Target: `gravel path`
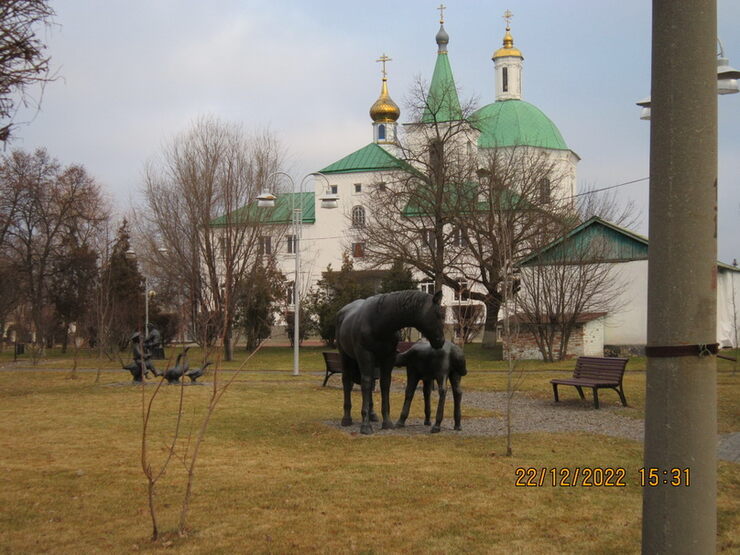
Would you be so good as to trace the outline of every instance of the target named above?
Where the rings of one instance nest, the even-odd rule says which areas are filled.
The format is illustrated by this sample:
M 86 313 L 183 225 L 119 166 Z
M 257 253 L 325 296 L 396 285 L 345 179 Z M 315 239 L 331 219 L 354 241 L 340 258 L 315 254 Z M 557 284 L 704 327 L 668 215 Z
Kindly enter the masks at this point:
M 622 438 L 642 442 L 644 437 L 644 421 L 623 415 L 624 411 L 632 410 L 618 405 L 603 404 L 599 410 L 594 409 L 591 400 L 564 400 L 557 404 L 553 401 L 528 397 L 517 393 L 512 400 L 512 433 L 542 432 L 559 433 L 585 432 Z M 502 436 L 506 434 L 506 393 L 465 391 L 463 395 L 463 410 L 462 431 L 453 431 L 451 393 L 445 406 L 445 419 L 442 424 L 442 434 L 454 434 L 458 436 Z M 731 433 L 718 437 L 718 455 L 721 460 L 740 462 L 740 433 Z M 429 427 L 423 425 L 423 419 L 409 418 L 404 428 L 381 431 L 379 422 L 374 424 L 375 436 L 393 435 L 402 436 L 429 434 Z M 325 422 L 328 426 L 337 428 L 353 435 L 359 435 L 359 407 L 353 407 L 354 425 L 345 428 L 341 427 L 339 419 Z M 494 411 L 502 416 L 465 418 L 465 406 L 473 406 L 477 408 Z M 423 403 L 422 394 L 419 390 L 414 398 L 414 403 Z M 432 419 L 436 408 L 436 394 L 432 396 Z M 393 412 L 394 423 L 398 413 Z

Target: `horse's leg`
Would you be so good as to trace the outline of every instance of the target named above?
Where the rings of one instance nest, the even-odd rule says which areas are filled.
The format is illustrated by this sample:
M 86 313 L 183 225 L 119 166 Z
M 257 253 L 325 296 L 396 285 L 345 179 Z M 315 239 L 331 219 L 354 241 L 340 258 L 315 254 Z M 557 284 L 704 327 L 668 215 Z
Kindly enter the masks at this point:
M 443 419 L 445 399 L 446 397 L 446 377 L 444 374 L 436 376 L 436 379 L 438 387 L 438 397 L 439 397 L 436 415 L 435 423 L 431 430 L 431 433 L 438 433 L 441 429 L 441 424 Z
M 371 394 L 370 403 L 370 413 L 369 417 L 371 422 L 377 422 L 380 420 L 379 419 L 374 409 L 374 404 L 373 399 Z M 376 385 L 376 381 L 374 378 L 373 383 L 373 392 L 375 391 Z
M 451 388 L 452 389 L 454 405 L 454 429 L 458 431 L 462 430 L 461 425 L 461 401 L 462 397 L 461 380 L 461 375 L 454 373 L 449 376 Z
M 373 429 L 370 423 L 370 413 L 372 405 L 372 392 L 374 384 L 374 381 L 371 370 L 371 374 L 363 373 L 361 376 L 362 404 L 361 415 L 362 415 L 361 434 L 373 434 Z
M 431 395 L 433 383 L 433 378 L 429 377 L 423 378 L 424 415 L 425 413 L 424 426 L 431 426 Z
M 404 427 L 410 411 L 410 407 L 414 396 L 415 391 L 419 381 L 419 376 L 411 370 L 407 370 L 407 383 L 405 391 L 405 398 L 403 407 L 398 421 L 395 427 Z
M 350 426 L 353 422 L 351 416 L 351 396 L 353 388 L 353 372 L 355 365 L 354 361 L 342 355 L 342 364 L 343 366 L 342 379 L 344 395 L 344 406 L 343 404 L 344 414 L 341 423 L 342 426 Z
M 395 358 L 395 354 L 391 360 L 383 362 L 380 367 L 381 406 L 382 424 L 382 429 L 393 429 L 394 425 L 390 417 L 390 393 L 391 374 L 393 367 L 393 362 Z

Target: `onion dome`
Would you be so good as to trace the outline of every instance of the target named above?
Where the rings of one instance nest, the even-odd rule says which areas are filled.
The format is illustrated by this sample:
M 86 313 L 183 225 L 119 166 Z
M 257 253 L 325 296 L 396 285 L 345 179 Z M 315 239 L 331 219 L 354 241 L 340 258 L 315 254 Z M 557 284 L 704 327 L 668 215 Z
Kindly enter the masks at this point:
M 512 36 L 510 32 L 510 28 L 507 21 L 506 32 L 503 41 L 503 47 L 495 51 L 492 57 L 493 60 L 503 57 L 515 56 L 518 57 L 523 58 L 520 50 L 514 47 L 514 41 Z
M 449 36 L 444 28 L 442 23 L 440 23 L 440 28 L 435 38 L 439 48 L 439 52 L 447 52 L 447 46 L 449 43 Z
M 373 122 L 380 123 L 396 122 L 400 116 L 400 110 L 397 104 L 389 96 L 386 77 L 383 77 L 382 82 L 382 86 L 380 96 L 370 108 L 370 116 Z

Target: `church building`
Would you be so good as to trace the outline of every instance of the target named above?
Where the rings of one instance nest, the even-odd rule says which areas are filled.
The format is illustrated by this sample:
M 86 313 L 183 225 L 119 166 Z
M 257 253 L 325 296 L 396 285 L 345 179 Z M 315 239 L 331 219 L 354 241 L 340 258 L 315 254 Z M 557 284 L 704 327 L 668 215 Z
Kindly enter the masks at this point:
M 296 241 L 292 231 L 282 245 L 274 245 L 281 269 L 294 288 L 296 244 L 300 250 L 299 289 L 302 299 L 330 264 L 334 270 L 340 269 L 344 254 L 352 256 L 355 269 L 364 269 L 365 246 L 361 231 L 369 216 L 369 194 L 374 188 L 386 186 L 383 175 L 410 169 L 410 162 L 404 159 L 404 144 L 414 141 L 418 121 L 399 124 L 402 111 L 390 96 L 386 63 L 391 59 L 384 54 L 377 61 L 382 63 L 380 94 L 370 108 L 370 142 L 317 171 L 314 178 L 314 192 L 281 195 L 282 204 L 298 201 L 303 209 L 300 241 Z M 540 195 L 545 202 L 572 198 L 576 192 L 576 168 L 579 158 L 568 146 L 555 124 L 537 107 L 523 100 L 523 54 L 515 45 L 510 26 L 511 12 L 505 14 L 506 26 L 501 46 L 492 55 L 495 88 L 491 92 L 494 101 L 469 114 L 463 114 L 448 48 L 450 38 L 444 27 L 444 18 L 440 17 L 440 26 L 435 38 L 437 46 L 436 60 L 426 100 L 427 107 L 421 117 L 421 123 L 465 121 L 470 126 L 468 144 L 460 145 L 481 157 L 493 149 L 513 149 L 535 151 L 548 160 L 558 179 L 542 179 Z M 445 287 L 443 304 L 463 302 L 453 289 Z M 331 199 L 336 208 L 325 208 L 322 200 Z M 431 284 L 422 281 L 421 288 L 431 292 Z

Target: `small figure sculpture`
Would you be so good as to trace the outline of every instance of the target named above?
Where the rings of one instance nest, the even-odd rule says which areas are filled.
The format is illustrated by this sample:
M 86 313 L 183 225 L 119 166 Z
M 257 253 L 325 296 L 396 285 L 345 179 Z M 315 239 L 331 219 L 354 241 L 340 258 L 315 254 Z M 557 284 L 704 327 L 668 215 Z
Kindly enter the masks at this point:
M 161 333 L 159 331 L 152 323 L 149 323 L 147 329 L 148 333 L 144 341 L 144 347 L 149 353 L 152 359 L 159 360 L 165 359 L 164 349 L 163 349 Z
M 341 422 L 343 426 L 351 426 L 351 394 L 354 383 L 360 383 L 362 391 L 362 414 L 361 434 L 373 434 L 370 418 L 372 410 L 372 394 L 376 373 L 380 378 L 382 429 L 392 429 L 394 425 L 390 419 L 390 381 L 396 355 L 396 347 L 400 339 L 399 330 L 405 327 L 415 327 L 429 340 L 433 348 L 442 348 L 444 341 L 444 312 L 441 306 L 442 291 L 432 295 L 414 290 L 375 295 L 366 299 L 358 299 L 344 306 L 337 314 L 336 334 L 337 346 L 342 358 L 344 401 L 344 414 Z
M 435 424 L 431 429 L 431 433 L 436 433 L 440 431 L 443 418 L 446 393 L 446 382 L 449 377 L 454 401 L 454 430 L 461 430 L 461 406 L 462 392 L 460 384 L 462 376 L 467 374 L 466 365 L 463 350 L 454 344 L 446 340 L 442 349 L 433 349 L 431 345 L 424 343 L 418 343 L 408 350 L 396 356 L 395 367 L 406 366 L 407 370 L 407 382 L 404 405 L 396 426 L 404 427 L 419 380 L 423 382 L 423 391 L 425 407 L 425 425 L 430 425 L 431 401 L 431 393 L 433 382 L 437 383 L 439 397 L 436 415 Z
M 191 383 L 196 382 L 197 378 L 201 377 L 205 373 L 205 369 L 213 363 L 207 362 L 200 368 L 196 368 L 185 373 L 185 377 L 186 376 L 191 379 Z
M 132 354 L 133 362 L 123 367 L 123 369 L 127 370 L 131 373 L 134 382 L 141 383 L 144 377 L 148 377 L 150 372 L 156 376 L 161 376 L 154 367 L 146 350 L 142 348 L 141 333 L 135 332 L 130 339 L 132 346 Z
M 190 348 L 186 346 L 183 352 L 179 353 L 177 357 L 175 366 L 167 370 L 164 375 L 165 378 L 169 384 L 178 384 L 183 375 L 189 370 L 189 363 L 187 357 L 187 352 Z

